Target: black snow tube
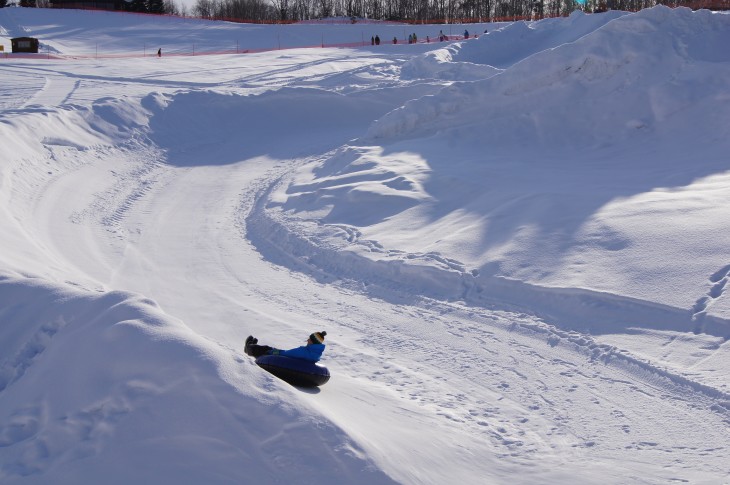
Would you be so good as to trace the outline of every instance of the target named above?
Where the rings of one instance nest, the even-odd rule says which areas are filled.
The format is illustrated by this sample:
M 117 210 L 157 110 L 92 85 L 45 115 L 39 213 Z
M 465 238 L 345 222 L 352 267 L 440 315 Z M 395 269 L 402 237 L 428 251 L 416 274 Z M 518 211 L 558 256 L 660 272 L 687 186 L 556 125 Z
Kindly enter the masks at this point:
M 329 370 L 325 367 L 306 360 L 277 355 L 267 355 L 258 356 L 255 362 L 259 366 L 279 378 L 292 385 L 302 387 L 315 387 L 323 385 L 329 381 L 330 377 Z

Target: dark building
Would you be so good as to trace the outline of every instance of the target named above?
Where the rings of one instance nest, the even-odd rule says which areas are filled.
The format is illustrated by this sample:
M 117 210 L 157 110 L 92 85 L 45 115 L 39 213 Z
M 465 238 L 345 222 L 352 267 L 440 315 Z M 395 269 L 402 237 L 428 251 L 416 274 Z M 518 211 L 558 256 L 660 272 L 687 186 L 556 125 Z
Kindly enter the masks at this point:
M 38 53 L 39 44 L 38 39 L 30 37 L 19 37 L 17 38 L 11 38 L 12 53 Z

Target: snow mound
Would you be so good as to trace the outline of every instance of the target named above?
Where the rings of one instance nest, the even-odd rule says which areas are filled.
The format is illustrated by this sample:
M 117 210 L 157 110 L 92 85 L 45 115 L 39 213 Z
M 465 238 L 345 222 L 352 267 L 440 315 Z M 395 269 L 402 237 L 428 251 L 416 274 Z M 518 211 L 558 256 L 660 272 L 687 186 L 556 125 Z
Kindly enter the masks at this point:
M 416 79 L 436 79 L 458 81 L 470 81 L 488 78 L 502 71 L 492 66 L 460 60 L 460 56 L 462 44 L 456 42 L 446 47 L 435 50 L 414 58 L 402 65 L 400 77 L 405 80 Z
M 168 317 L 152 302 L 133 294 L 117 292 L 91 294 L 68 287 L 53 285 L 32 278 L 4 275 L 0 279 L 2 307 L 13 310 L 3 312 L 1 320 L 3 362 L 0 371 L 0 398 L 13 396 L 0 401 L 0 442 L 4 449 L 0 475 L 5 483 L 15 478 L 52 473 L 57 483 L 75 483 L 76 477 L 93 477 L 84 458 L 97 457 L 94 466 L 101 470 L 117 454 L 125 454 L 130 459 L 129 466 L 98 476 L 99 480 L 127 483 L 147 474 L 149 469 L 160 465 L 185 482 L 192 473 L 204 481 L 206 472 L 194 469 L 200 442 L 223 421 L 240 397 L 231 389 L 226 390 L 211 361 L 202 355 L 202 348 L 191 345 L 196 339 L 182 323 Z M 169 447 L 173 442 L 179 454 L 174 462 L 162 463 L 146 458 L 153 450 Z M 210 456 L 230 470 L 237 458 L 228 455 L 210 439 Z M 179 406 L 177 400 L 194 397 L 187 390 L 193 386 L 198 387 L 197 402 Z M 195 409 L 213 405 L 223 414 L 205 413 L 195 417 Z M 192 465 L 174 469 L 179 460 Z M 233 420 L 241 423 L 240 433 L 245 429 L 243 419 Z M 201 423 L 201 415 L 211 418 Z
M 530 56 L 489 79 L 450 85 L 434 95 L 414 99 L 375 122 L 366 136 L 326 159 L 312 161 L 271 190 L 270 203 L 258 216 L 271 219 L 307 243 L 292 250 L 344 277 L 356 266 L 369 279 L 379 271 L 391 282 L 426 294 L 454 298 L 478 298 L 490 292 L 519 305 L 538 287 L 572 287 L 588 292 L 590 299 L 609 300 L 615 295 L 670 310 L 672 327 L 729 335 L 730 305 L 724 298 L 705 299 L 713 275 L 727 264 L 727 254 L 715 250 L 730 245 L 728 220 L 719 213 L 727 204 L 728 179 L 726 158 L 730 113 L 725 80 L 730 74 L 730 65 L 722 53 L 703 47 L 726 39 L 730 30 L 730 16 L 659 7 L 636 14 L 550 20 L 544 30 L 554 33 L 555 39 L 569 40 L 558 23 L 585 24 L 572 41 Z M 347 254 L 339 265 L 337 256 L 315 257 L 334 248 Z M 625 312 L 617 311 L 605 321 L 617 324 Z M 528 284 L 520 292 L 507 280 Z M 364 269 L 368 260 L 385 270 Z M 703 120 L 687 130 L 686 119 Z M 527 24 L 513 29 L 525 36 Z M 488 47 L 488 34 L 478 44 Z M 694 254 L 690 263 L 681 254 Z
M 228 164 L 256 156 L 265 155 L 274 158 L 280 158 L 290 154 L 289 145 L 297 146 L 301 155 L 327 151 L 356 136 L 364 123 L 387 112 L 389 104 L 372 100 L 365 105 L 358 99 L 319 89 L 299 88 L 283 88 L 277 90 L 244 96 L 208 91 L 184 92 L 167 96 L 156 94 L 148 96 L 142 103 L 150 112 L 149 135 L 151 141 L 166 153 L 166 162 L 178 166 Z M 288 145 L 280 144 L 281 137 L 287 137 Z M 327 112 L 327 116 L 316 116 L 319 111 Z
M 401 73 L 403 79 L 430 78 L 457 81 L 470 81 L 488 78 L 539 52 L 552 49 L 562 45 L 574 42 L 595 31 L 612 21 L 625 15 L 625 12 L 613 11 L 602 14 L 587 15 L 576 10 L 568 19 L 549 19 L 536 22 L 515 22 L 494 28 L 490 26 L 490 31 L 471 41 L 452 43 L 445 47 L 415 57 L 404 64 Z
M 664 6 L 622 17 L 600 25 L 593 31 L 571 42 L 528 56 L 499 75 L 486 80 L 450 86 L 435 96 L 415 100 L 385 116 L 372 125 L 368 134 L 372 140 L 385 140 L 407 136 L 425 136 L 436 131 L 451 130 L 461 126 L 478 124 L 485 144 L 520 148 L 525 141 L 555 150 L 565 147 L 573 149 L 577 140 L 585 147 L 602 146 L 609 135 L 614 144 L 656 129 L 665 123 L 678 131 L 670 136 L 683 136 L 680 120 L 708 106 L 700 101 L 713 102 L 725 92 L 719 80 L 726 68 L 721 56 L 704 46 L 720 45 L 726 38 L 727 17 L 681 9 L 673 11 Z M 707 77 L 704 63 L 718 57 L 713 76 Z M 489 46 L 490 34 L 479 39 L 479 46 Z M 714 118 L 708 121 L 708 127 L 714 130 L 718 127 Z M 474 63 L 476 55 L 470 55 L 469 60 Z M 582 109 L 575 110 L 579 101 Z M 515 30 L 530 29 L 524 26 Z
M 145 481 L 186 483 L 267 482 L 275 478 L 297 482 L 303 473 L 314 478 L 323 456 L 329 456 L 335 466 L 327 471 L 329 478 L 345 483 L 390 482 L 378 472 L 363 471 L 367 464 L 357 457 L 357 450 L 345 443 L 343 433 L 327 422 L 316 422 L 293 407 L 270 397 L 271 380 L 258 379 L 253 362 L 242 357 L 232 364 L 218 346 L 192 332 L 182 322 L 165 314 L 155 302 L 129 292 L 86 292 L 68 285 L 53 285 L 36 278 L 5 274 L 0 275 L 0 390 L 0 446 L 3 450 L 0 479 L 4 483 L 46 483 L 50 475 L 57 484 L 89 482 L 120 484 Z M 285 457 L 289 466 L 281 467 L 277 457 Z M 237 392 L 236 386 L 246 387 L 247 396 Z M 296 444 L 303 438 L 309 442 L 307 448 Z M 228 368 L 225 380 L 219 373 Z

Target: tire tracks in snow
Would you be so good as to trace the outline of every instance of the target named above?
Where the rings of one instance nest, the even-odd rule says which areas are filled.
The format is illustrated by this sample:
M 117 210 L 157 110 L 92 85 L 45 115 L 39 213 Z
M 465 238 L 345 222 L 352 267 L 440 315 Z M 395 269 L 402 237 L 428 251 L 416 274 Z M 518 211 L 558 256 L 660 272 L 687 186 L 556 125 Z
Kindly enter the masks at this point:
M 72 78 L 61 76 L 47 76 L 43 87 L 35 93 L 35 95 L 22 106 L 22 110 L 30 107 L 41 106 L 55 107 L 64 105 L 72 98 L 73 94 L 78 88 L 81 82 Z

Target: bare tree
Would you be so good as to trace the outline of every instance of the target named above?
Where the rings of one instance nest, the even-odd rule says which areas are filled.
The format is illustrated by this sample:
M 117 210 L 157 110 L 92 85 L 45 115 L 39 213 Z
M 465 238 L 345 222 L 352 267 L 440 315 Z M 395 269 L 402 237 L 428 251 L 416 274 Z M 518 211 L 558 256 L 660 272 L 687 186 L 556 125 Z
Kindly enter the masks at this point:
M 192 10 L 194 16 L 197 16 L 203 18 L 213 18 L 213 2 L 210 0 L 197 0 L 195 5 Z
M 331 17 L 333 12 L 333 0 L 316 0 L 319 8 L 319 17 L 322 18 Z
M 279 15 L 280 20 L 289 20 L 289 0 L 272 0 L 272 2 Z

